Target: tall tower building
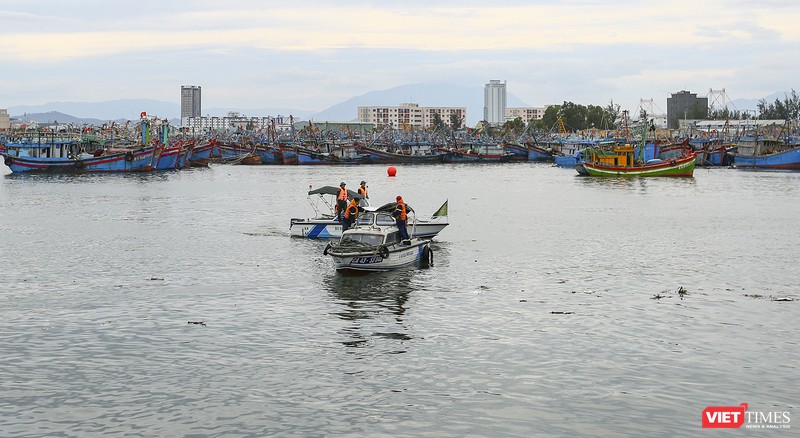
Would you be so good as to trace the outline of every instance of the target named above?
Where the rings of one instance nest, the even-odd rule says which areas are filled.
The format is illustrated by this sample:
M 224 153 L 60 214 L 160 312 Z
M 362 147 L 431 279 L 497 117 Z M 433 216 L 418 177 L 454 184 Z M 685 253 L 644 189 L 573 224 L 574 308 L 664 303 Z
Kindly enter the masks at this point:
M 685 90 L 676 93 L 672 93 L 671 97 L 667 98 L 667 124 L 669 129 L 678 129 L 680 119 L 704 119 L 708 117 L 708 98 L 698 98 L 696 93 L 692 93 Z
M 498 80 L 491 80 L 485 85 L 484 96 L 484 120 L 493 125 L 501 125 L 504 121 L 506 109 L 506 82 Z
M 181 118 L 182 120 L 188 117 L 201 117 L 201 86 L 189 86 L 185 85 L 181 87 Z

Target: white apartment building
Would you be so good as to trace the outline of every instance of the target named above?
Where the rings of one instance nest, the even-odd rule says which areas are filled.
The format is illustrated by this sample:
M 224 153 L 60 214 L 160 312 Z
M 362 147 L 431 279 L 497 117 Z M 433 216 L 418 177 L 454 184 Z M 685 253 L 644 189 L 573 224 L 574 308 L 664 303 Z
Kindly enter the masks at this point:
M 461 121 L 462 128 L 466 121 L 466 107 L 421 107 L 417 104 L 411 103 L 403 103 L 398 106 L 364 106 L 358 107 L 358 123 L 371 123 L 376 128 L 391 126 L 395 128 L 426 129 L 431 128 L 435 119 L 437 113 L 445 125 L 452 128 L 452 121 L 453 117 Z
M 541 120 L 543 117 L 548 106 L 542 107 L 518 107 L 506 108 L 505 115 L 505 121 L 512 121 L 519 118 L 524 122 L 527 123 L 532 120 Z
M 484 120 L 490 124 L 495 126 L 503 124 L 505 119 L 507 97 L 506 92 L 506 82 L 498 80 L 491 80 L 485 85 L 484 94 Z
M 245 130 L 259 130 L 269 128 L 274 124 L 277 130 L 290 129 L 289 119 L 281 116 L 273 117 L 252 117 L 242 116 L 235 112 L 229 112 L 227 116 L 223 117 L 183 117 L 180 125 L 190 133 L 199 134 L 214 132 L 233 132 Z

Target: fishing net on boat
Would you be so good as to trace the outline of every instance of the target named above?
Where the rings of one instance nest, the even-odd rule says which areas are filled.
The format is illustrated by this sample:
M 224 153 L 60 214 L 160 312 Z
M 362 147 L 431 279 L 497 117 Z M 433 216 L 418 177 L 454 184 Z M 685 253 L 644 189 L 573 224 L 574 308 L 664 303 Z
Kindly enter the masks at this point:
M 377 246 L 362 242 L 346 238 L 342 240 L 342 241 L 332 245 L 330 248 L 340 252 L 377 252 Z

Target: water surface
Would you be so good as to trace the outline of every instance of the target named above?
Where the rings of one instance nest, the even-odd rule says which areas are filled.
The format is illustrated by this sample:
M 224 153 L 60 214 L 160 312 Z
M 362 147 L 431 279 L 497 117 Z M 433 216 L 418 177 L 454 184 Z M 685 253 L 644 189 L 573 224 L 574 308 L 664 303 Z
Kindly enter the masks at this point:
M 534 436 L 698 435 L 704 406 L 749 403 L 751 410 L 786 410 L 797 416 L 798 300 L 797 272 L 800 206 L 800 173 L 699 169 L 692 179 L 592 179 L 547 164 L 399 166 L 396 178 L 386 177 L 386 167 L 225 166 L 141 175 L 9 175 L 0 176 L 0 436 Z M 288 238 L 288 219 L 313 214 L 304 196 L 310 186 L 368 181 L 373 205 L 401 196 L 420 213 L 429 214 L 449 199 L 451 225 L 434 240 L 435 267 L 354 277 L 339 276 L 322 252 L 326 242 Z

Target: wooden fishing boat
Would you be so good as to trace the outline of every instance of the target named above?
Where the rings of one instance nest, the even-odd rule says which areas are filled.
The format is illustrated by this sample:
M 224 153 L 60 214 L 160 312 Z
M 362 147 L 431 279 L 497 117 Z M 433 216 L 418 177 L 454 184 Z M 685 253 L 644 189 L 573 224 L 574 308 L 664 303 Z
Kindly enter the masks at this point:
M 136 148 L 119 148 L 99 149 L 90 154 L 85 152 L 75 154 L 62 155 L 63 150 L 56 150 L 54 145 L 40 145 L 22 154 L 12 146 L 8 147 L 9 151 L 3 154 L 4 162 L 14 173 L 31 172 L 142 172 L 154 170 L 153 163 L 157 161 L 161 151 L 160 146 L 153 145 Z
M 790 140 L 782 141 L 772 137 L 760 136 L 750 136 L 740 138 L 737 144 L 737 152 L 733 160 L 736 168 L 757 169 L 792 170 L 800 170 L 800 144 L 795 140 L 794 142 Z
M 280 148 L 268 143 L 260 143 L 256 145 L 255 152 L 260 156 L 261 164 L 283 164 L 283 157 Z
M 213 147 L 213 142 L 206 142 L 201 144 L 195 144 L 188 153 L 186 159 L 189 166 L 196 167 L 205 167 L 209 165 L 210 157 Z
M 642 163 L 634 159 L 636 149 L 629 144 L 614 149 L 614 153 L 602 155 L 589 151 L 588 155 L 576 170 L 580 175 L 599 176 L 629 176 L 652 177 L 656 176 L 683 177 L 692 177 L 696 162 L 694 153 L 668 160 L 654 159 Z
M 360 154 L 366 155 L 368 163 L 391 164 L 424 164 L 439 163 L 447 161 L 449 155 L 447 151 L 432 149 L 421 151 L 413 152 L 407 149 L 400 152 L 390 152 L 389 150 L 366 146 L 359 146 L 358 150 Z

